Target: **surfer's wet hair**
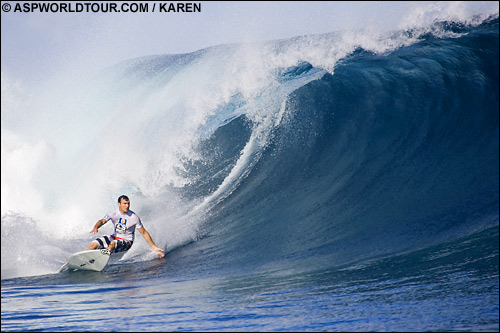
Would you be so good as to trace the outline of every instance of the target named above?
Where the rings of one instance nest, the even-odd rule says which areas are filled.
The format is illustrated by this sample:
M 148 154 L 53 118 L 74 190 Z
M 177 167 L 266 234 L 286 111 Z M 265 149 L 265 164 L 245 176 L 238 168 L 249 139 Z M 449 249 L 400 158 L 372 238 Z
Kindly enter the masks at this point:
M 118 203 L 120 203 L 122 199 L 125 201 L 130 201 L 128 197 L 125 195 L 121 195 L 118 199 Z

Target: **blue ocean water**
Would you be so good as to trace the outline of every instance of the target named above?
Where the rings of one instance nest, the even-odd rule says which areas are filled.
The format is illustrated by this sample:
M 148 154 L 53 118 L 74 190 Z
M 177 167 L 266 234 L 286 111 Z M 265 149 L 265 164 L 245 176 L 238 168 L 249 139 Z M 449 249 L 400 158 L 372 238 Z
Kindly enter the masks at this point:
M 81 83 L 86 89 L 62 92 L 60 106 L 38 116 L 40 120 L 63 114 L 74 124 L 60 128 L 60 123 L 44 122 L 45 126 L 23 124 L 33 137 L 43 137 L 44 145 L 27 145 L 29 153 L 40 152 L 54 160 L 36 174 L 30 188 L 53 205 L 42 211 L 2 214 L 2 331 L 499 331 L 499 29 L 498 15 L 476 24 L 437 21 L 431 28 L 400 31 L 366 42 L 366 35 L 343 36 L 335 33 L 248 45 L 223 45 L 188 54 L 151 56 L 122 63 Z M 69 254 L 87 246 L 90 230 L 102 212 L 71 210 L 72 219 L 65 220 L 69 199 L 61 193 L 86 194 L 85 205 L 106 211 L 122 191 L 131 197 L 132 209 L 139 214 L 158 245 L 167 249 L 165 258 L 156 260 L 140 236 L 129 253 L 100 272 L 56 272 Z M 83 115 L 77 105 L 69 115 L 66 106 L 76 101 L 87 111 Z M 54 168 L 60 175 L 68 175 L 57 185 Z M 65 223 L 55 233 L 50 222 Z

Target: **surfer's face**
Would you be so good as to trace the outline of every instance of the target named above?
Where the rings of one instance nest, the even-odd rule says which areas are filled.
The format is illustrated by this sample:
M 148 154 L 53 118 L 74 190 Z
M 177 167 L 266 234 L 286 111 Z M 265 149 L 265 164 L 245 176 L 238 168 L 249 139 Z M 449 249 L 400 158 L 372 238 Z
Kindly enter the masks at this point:
M 121 200 L 118 204 L 120 212 L 123 213 L 127 213 L 129 209 L 130 203 L 130 201 L 127 201 L 123 199 L 121 199 Z

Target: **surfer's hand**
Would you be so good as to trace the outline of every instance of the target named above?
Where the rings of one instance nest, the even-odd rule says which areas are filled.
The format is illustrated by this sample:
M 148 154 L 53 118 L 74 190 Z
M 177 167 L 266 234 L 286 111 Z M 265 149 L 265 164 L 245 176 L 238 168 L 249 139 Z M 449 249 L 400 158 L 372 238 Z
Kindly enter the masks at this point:
M 90 233 L 98 233 L 98 228 L 94 227 L 91 231 Z
M 157 247 L 153 249 L 155 250 L 153 251 L 157 252 L 157 253 L 159 257 L 159 258 L 163 258 L 165 256 L 164 251 L 163 249 Z

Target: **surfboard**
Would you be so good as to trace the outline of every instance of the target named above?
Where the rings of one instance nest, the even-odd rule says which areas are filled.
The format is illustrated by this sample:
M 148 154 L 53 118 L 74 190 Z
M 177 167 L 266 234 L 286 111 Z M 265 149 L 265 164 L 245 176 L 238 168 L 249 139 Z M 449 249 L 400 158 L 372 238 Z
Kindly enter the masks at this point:
M 60 272 L 68 270 L 75 270 L 98 271 L 102 271 L 107 264 L 110 258 L 110 251 L 106 249 L 101 249 L 97 250 L 89 250 L 78 252 L 74 254 L 68 258 L 66 263 L 60 268 Z

